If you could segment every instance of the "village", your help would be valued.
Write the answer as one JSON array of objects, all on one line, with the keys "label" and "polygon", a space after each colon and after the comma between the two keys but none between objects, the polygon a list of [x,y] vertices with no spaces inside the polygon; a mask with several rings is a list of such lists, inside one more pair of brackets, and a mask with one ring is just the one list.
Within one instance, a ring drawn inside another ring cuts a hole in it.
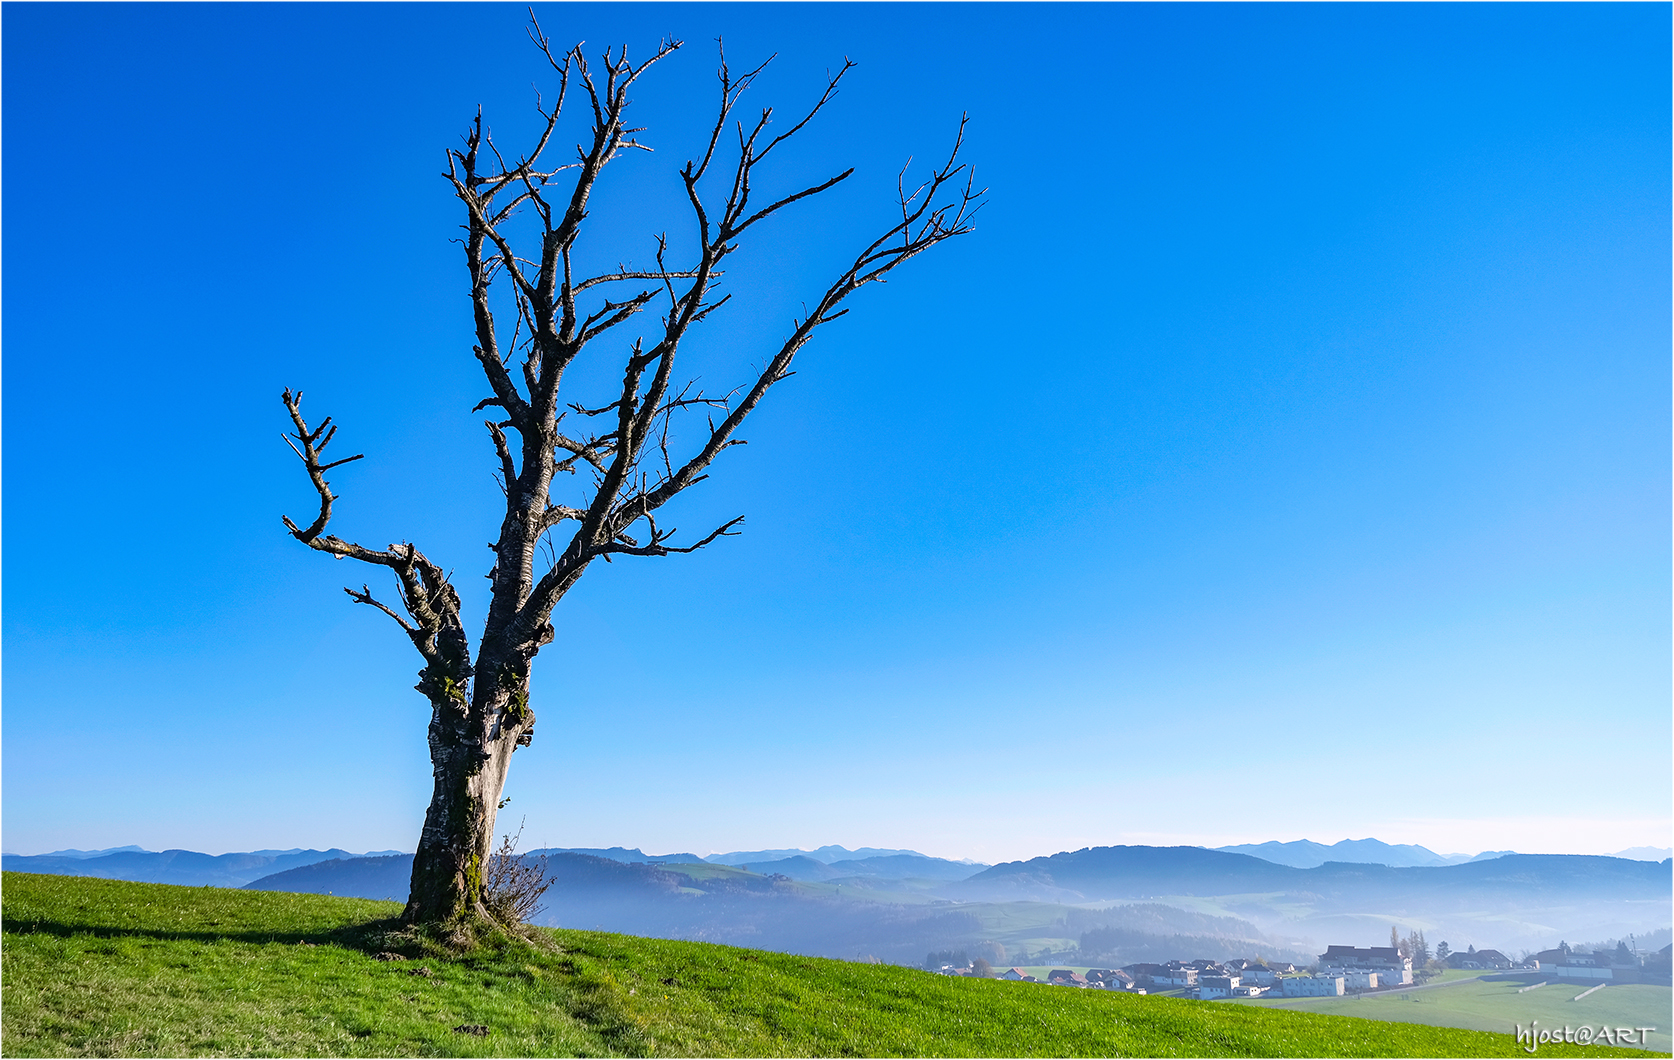
[{"label": "village", "polygon": [[[1332,945],[1320,957],[1317,971],[1299,970],[1293,963],[1243,959],[1220,962],[1204,959],[1158,963],[1136,963],[1113,969],[1090,968],[1085,974],[1068,969],[1052,969],[1044,979],[1015,967],[999,972],[997,979],[1090,989],[1118,990],[1143,994],[1163,991],[1204,1000],[1269,996],[1332,996],[1413,983],[1412,960],[1393,947],[1358,948]],[[960,974],[956,969],[943,969],[948,974]]]},{"label": "village", "polygon": [[1618,982],[1657,981],[1666,977],[1667,948],[1643,960],[1622,946],[1619,951],[1571,952],[1567,946],[1515,960],[1494,949],[1447,952],[1445,942],[1435,961],[1426,956],[1415,979],[1414,963],[1405,946],[1367,947],[1329,945],[1314,967],[1299,969],[1293,963],[1260,959],[1169,961],[1165,963],[1135,963],[1112,969],[1090,968],[1084,973],[1065,968],[1053,969],[1043,978],[1016,966],[998,972],[942,965],[939,972],[950,975],[988,975],[1002,980],[1089,989],[1117,990],[1138,994],[1159,993],[1206,1000],[1264,997],[1331,997],[1402,988],[1421,982],[1439,968],[1509,972],[1542,972],[1559,979],[1612,980]]}]

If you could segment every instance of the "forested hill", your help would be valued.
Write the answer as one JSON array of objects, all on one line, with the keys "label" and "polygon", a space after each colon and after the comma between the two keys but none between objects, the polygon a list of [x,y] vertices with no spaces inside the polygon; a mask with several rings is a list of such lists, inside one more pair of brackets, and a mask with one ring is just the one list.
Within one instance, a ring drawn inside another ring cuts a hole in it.
[{"label": "forested hill", "polygon": [[[552,899],[581,900],[631,907],[646,900],[672,895],[692,880],[647,863],[631,863],[590,855],[565,852],[545,856],[544,863]],[[404,901],[410,885],[413,855],[405,854],[381,857],[340,859],[311,864],[266,876],[245,885],[250,890],[329,894]],[[769,881],[755,877],[764,887]],[[539,855],[524,855],[531,860]],[[744,878],[750,874],[734,873]]]}]

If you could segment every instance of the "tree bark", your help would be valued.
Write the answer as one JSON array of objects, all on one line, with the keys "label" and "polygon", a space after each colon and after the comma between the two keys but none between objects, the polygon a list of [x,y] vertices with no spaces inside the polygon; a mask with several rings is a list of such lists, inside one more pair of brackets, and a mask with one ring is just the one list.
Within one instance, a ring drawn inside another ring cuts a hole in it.
[{"label": "tree bark", "polygon": [[[493,834],[503,790],[514,752],[532,741],[535,716],[529,705],[527,666],[491,659],[477,671],[492,678],[475,680],[470,700],[464,694],[464,681],[473,675],[461,657],[442,673],[426,666],[418,687],[430,697],[433,714],[427,735],[435,784],[414,860],[409,899],[402,918],[409,922],[441,922],[466,917],[492,919],[482,902],[488,862],[494,851]],[[485,635],[484,643],[492,645],[502,638]]]},{"label": "tree bark", "polygon": [[499,726],[499,733],[477,729],[455,703],[436,703],[428,737],[434,777],[433,794],[414,859],[409,900],[402,917],[409,922],[445,921],[467,916],[489,917],[482,904],[484,878],[493,849],[493,829],[511,759],[523,728]]}]

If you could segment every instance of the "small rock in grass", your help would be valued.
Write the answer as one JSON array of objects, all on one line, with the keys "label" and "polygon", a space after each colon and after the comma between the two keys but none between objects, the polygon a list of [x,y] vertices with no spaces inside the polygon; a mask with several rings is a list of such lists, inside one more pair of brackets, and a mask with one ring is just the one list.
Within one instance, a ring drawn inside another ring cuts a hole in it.
[{"label": "small rock in grass", "polygon": [[408,959],[405,956],[391,952],[386,951],[376,954],[374,959],[381,961],[404,961]]},{"label": "small rock in grass", "polygon": [[426,966],[422,966],[415,968],[406,970],[406,974],[428,978],[434,975],[433,970]]}]

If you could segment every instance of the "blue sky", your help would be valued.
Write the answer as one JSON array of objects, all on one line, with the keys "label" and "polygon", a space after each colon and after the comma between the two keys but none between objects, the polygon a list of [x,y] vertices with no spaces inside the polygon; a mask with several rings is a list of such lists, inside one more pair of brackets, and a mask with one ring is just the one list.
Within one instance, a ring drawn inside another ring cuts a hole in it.
[{"label": "blue sky", "polygon": [[[757,99],[793,111],[845,55],[861,64],[777,175],[784,186],[854,164],[857,178],[735,258],[735,300],[689,354],[707,386],[739,381],[844,256],[887,216],[895,171],[944,151],[961,111],[971,115],[967,155],[992,193],[975,233],[909,265],[816,338],[709,480],[682,497],[672,521],[691,530],[747,514],[745,533],[694,556],[595,566],[555,613],[560,636],[535,665],[536,742],[514,761],[507,814],[541,845],[636,845],[654,853],[862,843],[993,861],[1106,843],[1378,838],[1440,849],[1597,853],[1670,841],[1669,9],[1664,5],[538,6],[551,37],[646,54],[663,34],[688,42],[635,93],[653,153],[623,160],[597,198],[587,253],[603,264],[647,262],[653,233],[683,231],[675,168],[692,154],[712,93],[716,35],[739,64],[779,53]],[[430,788],[416,655],[386,618],[341,596],[366,576],[287,539],[278,518],[310,509],[309,486],[282,441],[281,387],[300,387],[367,459],[337,472],[339,532],[378,545],[408,538],[453,569],[479,624],[497,492],[480,417],[456,205],[438,171],[478,104],[508,147],[529,131],[538,64],[517,5],[9,5],[4,8],[4,847],[25,854],[67,846],[412,848]],[[598,348],[582,388],[617,372]]]}]

